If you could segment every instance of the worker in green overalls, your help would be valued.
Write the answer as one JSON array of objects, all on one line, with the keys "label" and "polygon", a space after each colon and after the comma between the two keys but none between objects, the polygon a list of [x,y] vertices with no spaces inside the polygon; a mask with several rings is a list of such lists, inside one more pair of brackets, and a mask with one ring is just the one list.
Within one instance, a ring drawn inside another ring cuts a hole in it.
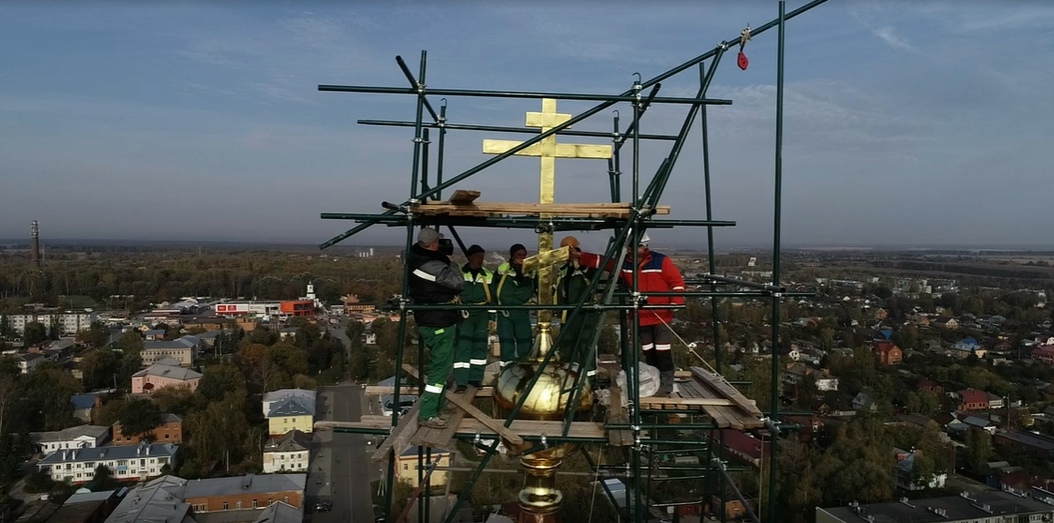
[{"label": "worker in green overalls", "polygon": [[[561,360],[569,363],[574,370],[583,369],[586,377],[592,380],[596,372],[596,361],[594,340],[601,318],[601,311],[582,309],[571,319],[573,311],[567,310],[561,311],[560,316],[561,329],[558,335],[557,350]],[[575,257],[569,257],[567,263],[557,269],[556,298],[557,304],[566,305],[576,305],[586,292],[592,281],[597,275],[598,269],[581,266]],[[580,253],[579,242],[574,236],[567,236],[559,245]],[[583,304],[587,306],[595,303],[595,298],[591,295],[585,297]]]},{"label": "worker in green overalls", "polygon": [[536,288],[536,281],[534,273],[524,274],[522,265],[527,253],[526,249],[521,243],[510,246],[510,261],[500,265],[494,280],[494,296],[499,306],[497,318],[497,331],[501,348],[500,364],[503,367],[510,363],[527,357],[530,353],[532,342],[532,331],[529,310],[500,310],[500,305],[525,305],[533,298]]},{"label": "worker in green overalls", "polygon": [[[485,367],[487,363],[487,347],[489,324],[493,311],[483,310],[462,310],[463,321],[458,326],[453,368],[457,392],[463,392],[470,385],[481,388]],[[484,305],[493,303],[491,289],[495,275],[483,266],[486,251],[480,246],[473,243],[466,252],[468,262],[460,268],[466,286],[460,295],[461,303],[470,305]]]}]

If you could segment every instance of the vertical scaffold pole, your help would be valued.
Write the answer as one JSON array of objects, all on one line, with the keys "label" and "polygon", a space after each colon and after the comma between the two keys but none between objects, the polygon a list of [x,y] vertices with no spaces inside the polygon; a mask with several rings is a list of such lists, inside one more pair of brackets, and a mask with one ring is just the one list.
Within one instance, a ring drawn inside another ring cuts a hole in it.
[{"label": "vertical scaffold pole", "polygon": [[[779,5],[777,60],[776,122],[774,177],[774,219],[773,242],[773,286],[778,287],[780,283],[782,161],[783,129],[784,75],[785,15],[785,0],[780,0]],[[770,386],[771,391],[770,404],[771,433],[769,455],[768,504],[766,508],[769,522],[775,523],[778,511],[774,509],[776,502],[777,471],[778,425],[780,371],[779,366],[779,336],[780,308],[782,297],[779,293],[773,291],[772,302],[772,344]]]}]

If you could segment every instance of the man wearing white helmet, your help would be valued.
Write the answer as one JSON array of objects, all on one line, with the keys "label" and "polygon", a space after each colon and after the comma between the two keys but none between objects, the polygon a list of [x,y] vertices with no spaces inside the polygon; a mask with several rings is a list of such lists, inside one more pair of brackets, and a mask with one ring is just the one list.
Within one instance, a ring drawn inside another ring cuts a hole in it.
[{"label": "man wearing white helmet", "polygon": [[[660,373],[660,386],[656,396],[668,396],[673,392],[674,374],[674,367],[671,343],[672,339],[668,325],[673,319],[673,309],[644,309],[639,312],[638,334],[646,363],[656,367]],[[643,294],[650,292],[684,292],[684,280],[678,269],[666,255],[649,250],[650,238],[645,232],[641,237],[637,249],[637,290]],[[647,296],[646,304],[650,306],[659,305],[684,305],[684,298],[679,296]],[[632,264],[632,257],[627,256],[620,273],[621,280],[632,290],[634,268]],[[580,264],[587,267],[599,267],[602,256],[583,252],[576,254]]]}]

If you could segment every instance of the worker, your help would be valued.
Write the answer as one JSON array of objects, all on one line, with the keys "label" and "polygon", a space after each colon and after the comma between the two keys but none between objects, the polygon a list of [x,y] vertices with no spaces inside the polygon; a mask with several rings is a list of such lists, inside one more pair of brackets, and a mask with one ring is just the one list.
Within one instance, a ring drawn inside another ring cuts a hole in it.
[{"label": "worker", "polygon": [[[637,334],[639,338],[646,363],[657,368],[660,373],[660,386],[655,396],[667,397],[673,392],[674,378],[674,366],[671,343],[672,339],[670,323],[674,315],[672,309],[641,309],[639,313]],[[631,256],[627,256],[619,274],[622,281],[632,289],[633,275],[637,271],[638,292],[645,294],[649,292],[684,292],[684,280],[678,269],[667,256],[649,249],[650,239],[645,232],[640,238],[637,248],[638,264],[634,272]],[[645,304],[650,306],[659,305],[684,305],[684,298],[677,296],[647,296]],[[573,258],[577,258],[580,264],[587,267],[598,268],[603,256],[583,252],[570,254]]]},{"label": "worker", "polygon": [[[484,309],[462,311],[462,322],[458,324],[454,364],[454,376],[457,392],[464,392],[468,386],[481,387],[485,367],[487,363],[487,343],[492,312]],[[460,296],[462,304],[485,305],[493,303],[491,289],[495,275],[484,267],[485,251],[481,246],[474,244],[466,250],[467,262],[460,268],[466,286]]]},{"label": "worker", "polygon": [[524,305],[532,300],[536,289],[535,273],[523,273],[523,263],[527,253],[525,246],[518,243],[510,247],[510,261],[499,265],[494,281],[493,295],[498,303],[497,330],[501,349],[500,362],[502,367],[528,356],[532,346],[532,329],[528,310],[501,310],[500,305]]},{"label": "worker", "polygon": [[[441,429],[446,427],[446,422],[439,417],[445,398],[445,389],[451,373],[454,354],[454,343],[457,325],[460,319],[460,313],[455,307],[447,310],[415,310],[414,316],[420,338],[429,353],[426,381],[420,400],[418,424],[426,428]],[[409,271],[408,294],[414,304],[455,304],[465,284],[461,271],[438,247],[443,236],[435,229],[425,227],[419,231],[417,243],[412,246],[407,256],[406,263]]]},{"label": "worker", "polygon": [[[595,340],[601,317],[601,311],[582,309],[576,314],[569,310],[560,311],[560,331],[558,335],[557,350],[561,360],[570,363],[576,370],[583,369],[586,377],[592,380],[596,372]],[[592,294],[586,295],[588,288],[593,280],[597,277],[598,269],[582,266],[576,256],[569,256],[568,262],[557,269],[556,302],[561,305],[576,305],[581,299],[584,306],[594,305],[595,300]],[[578,239],[573,236],[567,236],[561,240],[560,246],[578,254],[581,250]]]}]

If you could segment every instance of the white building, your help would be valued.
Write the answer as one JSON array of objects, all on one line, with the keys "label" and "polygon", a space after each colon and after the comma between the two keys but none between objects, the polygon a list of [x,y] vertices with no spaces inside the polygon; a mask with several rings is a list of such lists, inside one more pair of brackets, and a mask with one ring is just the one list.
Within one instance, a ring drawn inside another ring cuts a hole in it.
[{"label": "white building", "polygon": [[27,374],[46,361],[48,360],[43,354],[37,353],[19,353],[14,356],[22,374]]},{"label": "white building", "polygon": [[88,482],[93,479],[95,469],[100,465],[105,465],[110,469],[114,480],[141,480],[160,475],[163,466],[174,467],[178,446],[171,444],[143,444],[133,446],[115,446],[62,450],[57,451],[40,460],[37,465],[38,470],[48,473],[53,480],[72,484]]},{"label": "white building", "polygon": [[59,335],[64,336],[74,335],[81,330],[89,329],[97,314],[93,312],[79,312],[68,311],[64,312],[39,312],[24,314],[12,314],[5,317],[14,331],[22,336],[28,323],[39,322],[49,329],[53,324],[59,328]]},{"label": "white building", "polygon": [[80,425],[59,431],[41,432],[31,432],[30,437],[32,442],[40,447],[43,454],[48,455],[59,450],[72,449],[95,448],[99,447],[110,438],[110,428],[105,426],[89,425]]},{"label": "white building", "polygon": [[287,433],[279,439],[268,444],[263,451],[263,473],[290,472],[306,472],[309,467],[309,452],[311,440],[309,436],[298,430],[294,430]]}]

